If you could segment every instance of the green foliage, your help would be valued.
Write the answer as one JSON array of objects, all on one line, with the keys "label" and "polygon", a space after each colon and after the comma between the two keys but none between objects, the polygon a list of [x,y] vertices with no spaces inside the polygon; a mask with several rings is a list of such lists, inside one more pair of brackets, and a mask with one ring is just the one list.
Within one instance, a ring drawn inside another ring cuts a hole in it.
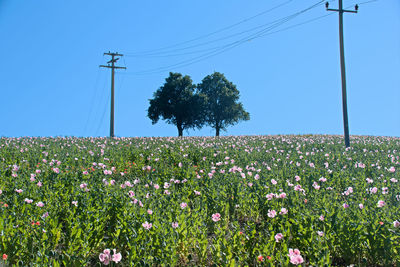
[{"label": "green foliage", "polygon": [[202,97],[195,93],[195,87],[192,83],[192,81],[189,76],[183,76],[179,73],[170,73],[164,85],[159,88],[154,94],[154,98],[149,100],[150,104],[148,111],[148,116],[152,121],[153,124],[157,123],[160,117],[168,122],[166,123],[172,124],[177,126],[179,136],[183,136],[183,131],[192,128],[201,127],[203,123],[203,112],[202,105],[203,101]]},{"label": "green foliage", "polygon": [[234,84],[226,79],[224,75],[218,72],[214,72],[213,74],[206,76],[198,86],[199,93],[205,96],[206,101],[204,109],[206,113],[206,123],[216,130],[216,136],[219,136],[221,130],[225,130],[228,126],[236,124],[240,121],[250,119],[249,113],[244,110],[242,103],[238,102],[240,94],[238,90]]},{"label": "green foliage", "polygon": [[[291,266],[289,254],[290,249],[298,249],[304,261],[302,266],[396,266],[400,261],[400,226],[394,222],[400,221],[400,165],[400,138],[376,137],[352,137],[352,147],[345,150],[342,137],[337,136],[248,136],[250,137],[189,138],[0,138],[0,257],[8,266],[101,266],[99,255],[107,248],[122,254],[122,262],[111,264],[125,266]],[[277,234],[282,234],[282,239],[276,241]]]}]

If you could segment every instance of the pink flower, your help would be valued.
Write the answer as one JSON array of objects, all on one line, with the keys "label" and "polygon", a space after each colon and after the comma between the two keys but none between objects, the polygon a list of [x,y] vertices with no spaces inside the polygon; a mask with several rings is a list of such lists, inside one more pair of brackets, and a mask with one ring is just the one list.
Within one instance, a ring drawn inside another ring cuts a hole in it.
[{"label": "pink flower", "polygon": [[33,200],[31,199],[25,198],[24,201],[29,204],[33,202]]},{"label": "pink flower", "polygon": [[363,204],[360,203],[359,206],[360,209],[363,209],[364,208]]},{"label": "pink flower", "polygon": [[382,187],[382,194],[388,194],[388,187]]},{"label": "pink flower", "polygon": [[37,184],[38,187],[41,187],[42,185],[43,184],[39,181]]},{"label": "pink flower", "polygon": [[22,193],[24,191],[21,189],[16,189],[14,190],[18,193]]},{"label": "pink flower", "polygon": [[78,203],[78,201],[72,201],[72,204],[77,207]]},{"label": "pink flower", "polygon": [[317,234],[322,237],[323,235],[324,237],[324,232],[322,231],[317,231]]},{"label": "pink flower", "polygon": [[323,215],[322,214],[319,218],[319,220],[324,221],[324,219],[325,219]]},{"label": "pink flower", "polygon": [[394,227],[399,228],[400,226],[400,222],[396,220],[393,222]]},{"label": "pink flower", "polygon": [[212,220],[215,222],[219,221],[221,218],[221,217],[220,213],[216,213],[212,215]]},{"label": "pink flower", "polygon": [[302,189],[301,185],[296,185],[294,188],[295,191],[301,191]]},{"label": "pink flower", "polygon": [[393,167],[391,167],[387,170],[392,173],[396,172],[395,171],[395,167],[391,166]]},{"label": "pink flower", "polygon": [[148,223],[147,221],[141,225],[147,230],[151,229],[152,227],[152,223]]},{"label": "pink flower", "polygon": [[271,179],[271,183],[275,185],[277,184],[277,181],[275,179]]},{"label": "pink flower", "polygon": [[176,229],[179,225],[178,222],[173,222],[172,224],[172,228]]},{"label": "pink flower", "polygon": [[343,208],[348,208],[350,206],[346,203],[344,203],[343,206]]},{"label": "pink flower", "polygon": [[282,239],[284,238],[282,237],[284,237],[282,233],[279,233],[275,235],[275,239],[277,243],[278,242]]},{"label": "pink flower", "polygon": [[121,262],[122,257],[121,253],[116,253],[116,249],[113,249],[112,261],[115,261],[113,262],[118,263],[120,260]]},{"label": "pink flower", "polygon": [[274,193],[270,193],[266,195],[266,197],[268,200],[272,200],[274,198],[275,194]]},{"label": "pink flower", "polygon": [[49,216],[49,213],[47,212],[45,212],[42,216],[43,219]]},{"label": "pink flower", "polygon": [[283,192],[283,194],[282,192],[279,196],[279,198],[284,199],[286,198],[287,194]]},{"label": "pink flower", "polygon": [[294,249],[289,249],[289,252],[288,256],[290,257],[290,261],[291,263],[296,265],[301,264],[305,261],[304,260],[300,254],[300,251],[298,249],[292,250]]},{"label": "pink flower", "polygon": [[315,183],[314,181],[313,186],[317,191],[318,189],[319,191],[320,187],[316,181]]},{"label": "pink flower", "polygon": [[40,201],[40,202],[37,203],[36,206],[41,207],[45,206],[44,205],[44,203]]},{"label": "pink flower", "polygon": [[180,204],[181,209],[185,209],[187,207],[187,203],[183,202]]},{"label": "pink flower", "polygon": [[352,187],[348,187],[347,191],[350,193],[353,193],[353,188]]},{"label": "pink flower", "polygon": [[150,216],[151,215],[153,214],[153,211],[150,209],[148,209],[147,212]]},{"label": "pink flower", "polygon": [[82,183],[81,185],[80,183],[80,188],[83,189],[87,187],[87,184],[86,183]]},{"label": "pink flower", "polygon": [[268,210],[268,215],[267,213],[268,217],[273,218],[275,217],[277,213],[276,212],[275,210]]},{"label": "pink flower", "polygon": [[100,253],[99,258],[101,262],[105,265],[108,265],[110,263],[111,257],[110,253],[110,249],[106,249],[102,252],[104,253]]},{"label": "pink flower", "polygon": [[288,213],[288,210],[285,208],[281,208],[281,211],[279,213],[280,215],[284,215]]},{"label": "pink flower", "polygon": [[382,207],[386,205],[386,204],[383,200],[379,200],[377,204],[378,207]]}]

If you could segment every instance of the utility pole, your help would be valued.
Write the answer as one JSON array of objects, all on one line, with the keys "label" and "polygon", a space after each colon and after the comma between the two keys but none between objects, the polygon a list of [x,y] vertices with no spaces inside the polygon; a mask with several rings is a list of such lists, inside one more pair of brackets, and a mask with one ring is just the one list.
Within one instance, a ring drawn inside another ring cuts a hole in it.
[{"label": "utility pole", "polygon": [[110,129],[110,138],[114,137],[114,79],[115,69],[126,69],[126,67],[123,67],[115,66],[115,63],[120,59],[114,57],[120,57],[124,55],[121,55],[123,54],[107,52],[109,53],[104,53],[104,55],[108,55],[112,57],[112,59],[106,63],[108,63],[107,67],[106,65],[100,65],[100,67],[109,68],[111,68],[111,100]]},{"label": "utility pole", "polygon": [[346,83],[345,64],[344,51],[343,28],[343,12],[354,13],[358,13],[358,5],[355,5],[355,10],[344,10],[342,0],[339,0],[339,9],[329,9],[329,2],[326,2],[326,7],[327,11],[332,11],[339,12],[339,28],[340,50],[340,58],[341,70],[342,92],[342,98],[343,114],[344,130],[345,144],[346,148],[350,147],[349,132],[348,121],[347,102]]}]

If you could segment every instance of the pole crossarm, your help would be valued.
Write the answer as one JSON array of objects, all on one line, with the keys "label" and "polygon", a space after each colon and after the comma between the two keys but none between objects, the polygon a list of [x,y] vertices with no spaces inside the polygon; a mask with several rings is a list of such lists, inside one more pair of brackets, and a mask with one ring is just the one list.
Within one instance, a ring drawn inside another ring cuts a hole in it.
[{"label": "pole crossarm", "polygon": [[123,54],[121,54],[117,53],[119,52],[115,53],[107,52],[109,53],[104,53],[103,55],[118,56],[123,56]]},{"label": "pole crossarm", "polygon": [[358,13],[358,11],[356,10],[345,10],[341,9],[343,10],[335,9],[329,9],[329,8],[325,10],[330,11],[343,12],[354,13]]},{"label": "pole crossarm", "polygon": [[126,67],[115,66],[113,67],[114,66],[104,65],[99,65],[99,67],[109,68],[120,69],[126,69]]}]

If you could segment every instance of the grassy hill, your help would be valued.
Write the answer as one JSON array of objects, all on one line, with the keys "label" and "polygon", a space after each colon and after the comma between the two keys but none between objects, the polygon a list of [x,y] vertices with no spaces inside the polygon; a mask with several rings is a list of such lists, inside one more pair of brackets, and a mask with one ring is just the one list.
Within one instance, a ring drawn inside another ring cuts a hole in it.
[{"label": "grassy hill", "polygon": [[58,266],[98,266],[109,263],[124,266],[137,265],[204,266],[270,266],[281,265],[346,266],[353,264],[360,266],[389,266],[400,262],[400,211],[400,174],[400,138],[355,136],[351,138],[352,147],[346,150],[341,136],[281,136],[189,137],[177,138],[0,138],[0,254],[6,264]]}]

